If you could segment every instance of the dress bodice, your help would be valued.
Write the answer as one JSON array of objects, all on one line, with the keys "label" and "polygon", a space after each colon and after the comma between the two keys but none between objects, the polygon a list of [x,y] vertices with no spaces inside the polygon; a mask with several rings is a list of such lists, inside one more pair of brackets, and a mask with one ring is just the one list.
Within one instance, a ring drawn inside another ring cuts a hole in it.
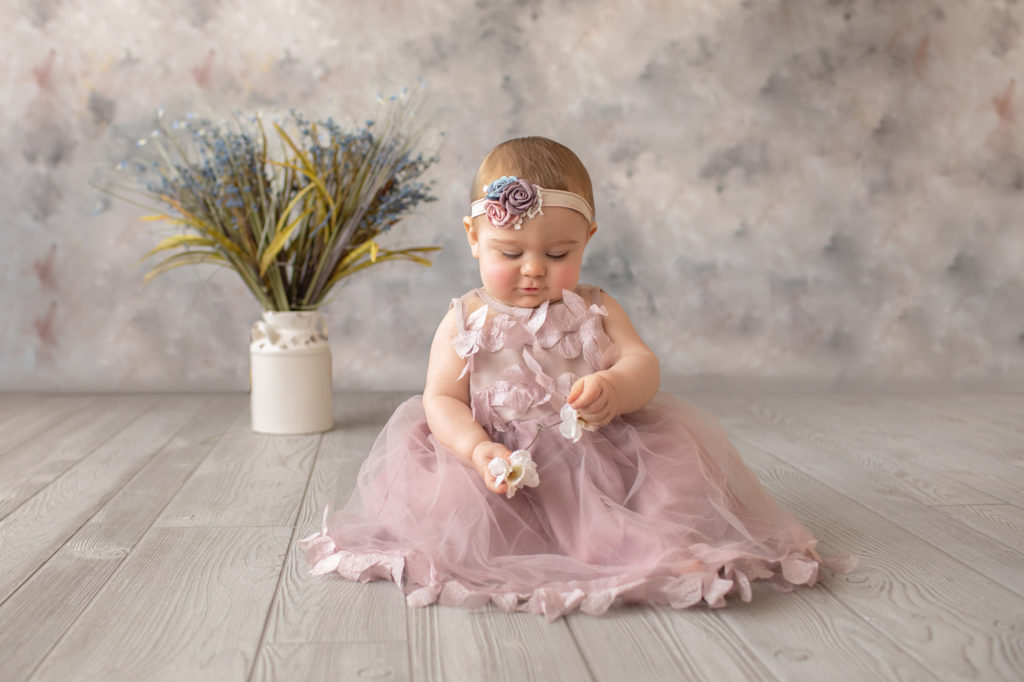
[{"label": "dress bodice", "polygon": [[532,308],[518,308],[497,301],[480,288],[452,301],[456,312],[458,332],[454,340],[455,352],[467,361],[463,373],[469,372],[471,405],[474,417],[490,433],[505,431],[512,420],[541,419],[557,413],[565,402],[573,383],[580,377],[610,366],[613,347],[601,320],[608,314],[601,302],[601,289],[588,285],[581,285],[574,291],[564,290],[562,300]]}]

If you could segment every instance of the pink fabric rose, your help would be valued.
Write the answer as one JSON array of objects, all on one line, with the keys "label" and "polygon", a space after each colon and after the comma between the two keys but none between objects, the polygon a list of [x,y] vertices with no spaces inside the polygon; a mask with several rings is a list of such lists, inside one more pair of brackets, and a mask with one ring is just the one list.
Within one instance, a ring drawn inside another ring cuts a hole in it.
[{"label": "pink fabric rose", "polygon": [[486,214],[489,221],[494,227],[504,227],[514,218],[513,214],[506,209],[501,201],[487,200],[486,205]]}]

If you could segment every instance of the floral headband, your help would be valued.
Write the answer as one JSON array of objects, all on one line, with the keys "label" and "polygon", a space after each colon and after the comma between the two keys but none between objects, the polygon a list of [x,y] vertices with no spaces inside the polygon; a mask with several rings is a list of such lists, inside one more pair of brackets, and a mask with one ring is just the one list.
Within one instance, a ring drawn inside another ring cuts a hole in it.
[{"label": "floral headband", "polygon": [[486,196],[471,203],[471,218],[486,214],[492,225],[499,228],[512,227],[520,229],[524,218],[532,218],[542,213],[542,206],[570,208],[582,214],[589,223],[593,222],[593,211],[588,202],[581,196],[572,192],[542,188],[516,176],[504,176],[483,187]]}]

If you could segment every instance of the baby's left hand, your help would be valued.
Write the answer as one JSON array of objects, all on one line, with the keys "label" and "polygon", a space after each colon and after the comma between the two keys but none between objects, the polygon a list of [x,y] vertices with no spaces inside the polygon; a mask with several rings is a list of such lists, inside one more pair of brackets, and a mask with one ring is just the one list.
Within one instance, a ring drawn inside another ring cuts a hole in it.
[{"label": "baby's left hand", "polygon": [[620,413],[618,392],[612,381],[601,372],[597,372],[581,378],[575,382],[570,391],[567,401],[585,422],[588,428],[596,429],[604,426]]}]

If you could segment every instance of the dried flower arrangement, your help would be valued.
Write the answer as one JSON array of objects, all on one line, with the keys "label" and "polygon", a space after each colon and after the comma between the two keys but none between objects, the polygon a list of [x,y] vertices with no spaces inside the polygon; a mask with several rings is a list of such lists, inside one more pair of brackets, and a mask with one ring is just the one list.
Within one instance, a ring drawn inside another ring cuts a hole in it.
[{"label": "dried flower arrangement", "polygon": [[262,115],[220,123],[193,116],[168,124],[160,113],[157,131],[139,142],[135,158],[121,165],[138,180],[131,191],[139,200],[118,196],[156,212],[143,220],[172,222],[183,229],[163,239],[145,258],[171,251],[146,274],[146,280],[183,265],[208,264],[234,269],[266,311],[311,311],[322,305],[334,285],[358,271],[383,262],[402,259],[430,266],[427,254],[439,248],[430,246],[395,249],[384,248],[376,241],[421,202],[431,201],[430,184],[421,178],[437,158],[416,150],[423,141],[424,129],[414,125],[417,97],[405,95],[383,102],[386,111],[380,124],[368,120],[360,129],[346,130],[331,119],[312,122],[296,111],[272,123],[272,136],[281,150],[275,155]]}]

